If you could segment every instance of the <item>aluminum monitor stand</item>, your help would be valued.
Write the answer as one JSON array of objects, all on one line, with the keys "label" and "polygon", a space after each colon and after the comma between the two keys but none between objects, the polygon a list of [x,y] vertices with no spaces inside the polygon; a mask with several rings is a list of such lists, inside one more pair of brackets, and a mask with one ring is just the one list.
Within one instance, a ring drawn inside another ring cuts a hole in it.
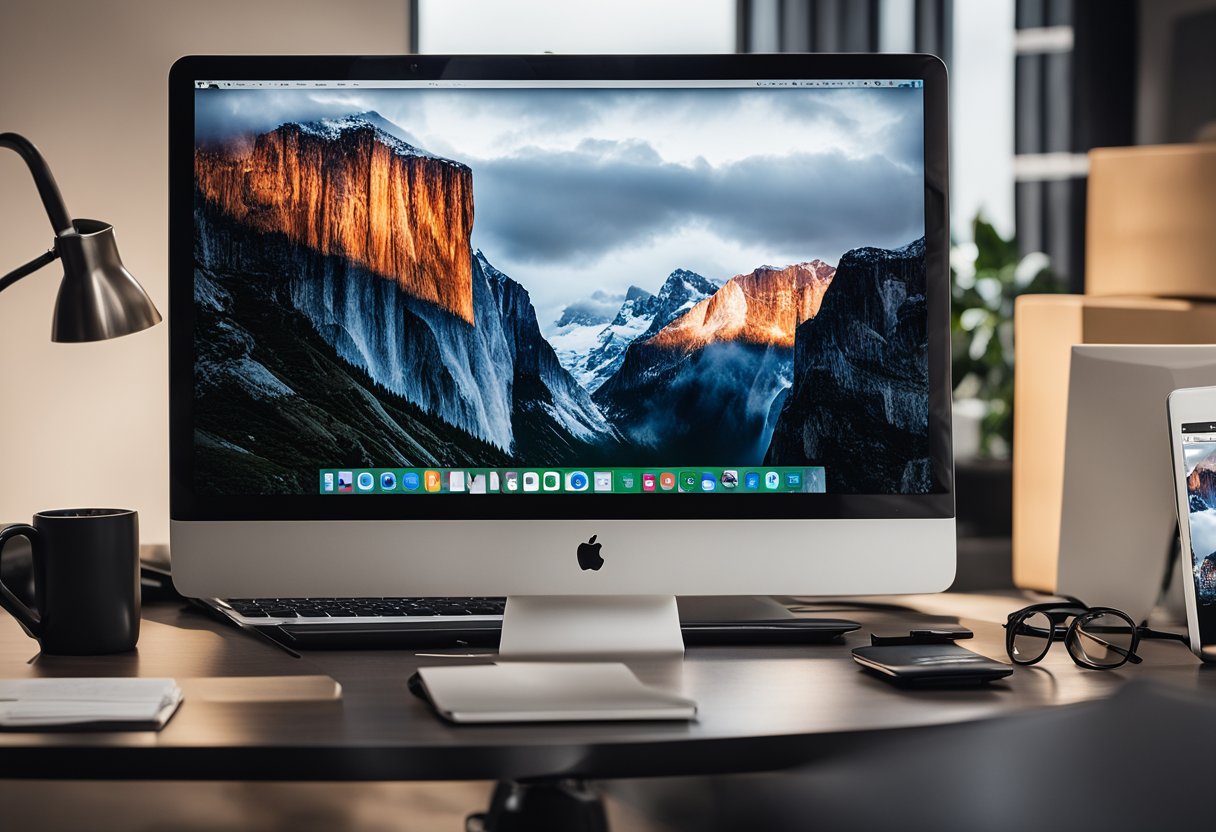
[{"label": "aluminum monitor stand", "polygon": [[499,654],[502,659],[619,660],[625,658],[678,658],[683,656],[684,648],[676,599],[670,595],[544,596],[511,595],[506,601]]}]

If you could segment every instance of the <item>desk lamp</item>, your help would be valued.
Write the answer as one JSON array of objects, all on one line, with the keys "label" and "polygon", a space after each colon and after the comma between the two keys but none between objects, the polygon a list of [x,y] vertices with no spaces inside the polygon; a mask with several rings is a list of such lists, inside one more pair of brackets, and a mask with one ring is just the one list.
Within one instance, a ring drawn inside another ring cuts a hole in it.
[{"label": "desk lamp", "polygon": [[56,342],[84,342],[108,339],[140,331],[158,323],[162,319],[147,293],[123,265],[117,250],[111,225],[95,219],[71,219],[47,162],[32,143],[16,133],[0,133],[0,145],[18,152],[29,168],[56,235],[53,248],[0,278],[0,292],[58,258],[63,260],[64,274],[58,293],[52,325],[52,340]]}]

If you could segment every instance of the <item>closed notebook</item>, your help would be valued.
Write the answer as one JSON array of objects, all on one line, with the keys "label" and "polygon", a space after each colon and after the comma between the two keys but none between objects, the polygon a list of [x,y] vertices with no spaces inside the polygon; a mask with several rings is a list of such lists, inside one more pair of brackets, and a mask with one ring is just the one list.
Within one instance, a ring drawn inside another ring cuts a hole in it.
[{"label": "closed notebook", "polygon": [[116,730],[158,730],[166,724],[182,700],[182,694],[174,679],[162,678],[42,678],[36,679],[0,680],[0,727],[8,729],[101,726]]}]

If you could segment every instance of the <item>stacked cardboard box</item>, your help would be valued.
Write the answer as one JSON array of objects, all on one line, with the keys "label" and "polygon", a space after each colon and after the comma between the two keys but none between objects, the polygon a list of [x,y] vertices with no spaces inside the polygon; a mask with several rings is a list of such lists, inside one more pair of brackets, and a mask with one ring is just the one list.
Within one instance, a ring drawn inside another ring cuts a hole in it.
[{"label": "stacked cardboard box", "polygon": [[1015,394],[1013,524],[1013,579],[1018,587],[1050,592],[1055,590],[1062,495],[1070,351],[1074,344],[1216,344],[1216,145],[1178,145],[1091,150],[1087,200],[1086,295],[1027,295],[1018,299],[1015,310]]}]

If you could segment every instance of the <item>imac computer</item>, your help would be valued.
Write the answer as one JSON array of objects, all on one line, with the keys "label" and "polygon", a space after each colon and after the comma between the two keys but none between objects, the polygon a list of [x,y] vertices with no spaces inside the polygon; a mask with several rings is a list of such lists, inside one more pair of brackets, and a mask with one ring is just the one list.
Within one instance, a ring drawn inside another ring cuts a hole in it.
[{"label": "imac computer", "polygon": [[174,583],[194,597],[506,596],[504,654],[680,648],[674,596],[933,592],[947,588],[955,571],[955,537],[950,418],[946,71],[936,58],[920,55],[183,57],[170,72],[171,539]]}]

